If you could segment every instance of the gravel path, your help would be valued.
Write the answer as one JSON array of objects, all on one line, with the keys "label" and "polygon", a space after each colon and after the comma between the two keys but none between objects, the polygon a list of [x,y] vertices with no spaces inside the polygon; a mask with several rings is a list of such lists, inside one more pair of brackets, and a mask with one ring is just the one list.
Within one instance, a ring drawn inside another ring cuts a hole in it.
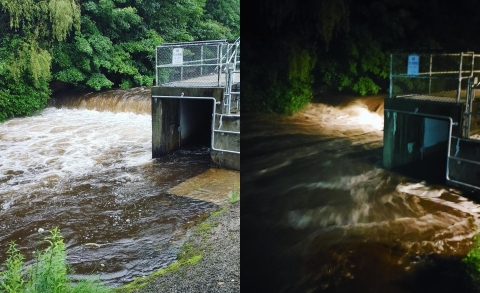
[{"label": "gravel path", "polygon": [[219,292],[226,293],[240,292],[240,201],[232,205],[228,204],[225,211],[215,216],[207,218],[204,222],[198,225],[192,229],[192,234],[187,242],[193,247],[203,252],[203,256],[197,264],[189,265],[183,265],[175,272],[168,272],[157,277],[144,287],[134,292],[170,292],[180,293]]}]

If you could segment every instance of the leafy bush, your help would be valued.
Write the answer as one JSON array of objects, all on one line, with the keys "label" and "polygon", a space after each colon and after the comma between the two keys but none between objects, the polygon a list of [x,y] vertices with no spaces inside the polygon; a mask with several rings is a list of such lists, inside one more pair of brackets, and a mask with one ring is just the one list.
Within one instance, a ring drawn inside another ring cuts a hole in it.
[{"label": "leafy bush", "polygon": [[[165,40],[173,42],[228,38],[231,42],[239,36],[239,1],[213,0],[190,1],[158,0],[150,1],[92,0],[80,2],[75,0],[19,1],[0,0],[0,122],[16,116],[31,115],[37,110],[43,109],[50,94],[48,83],[53,80],[72,84],[77,88],[90,88],[98,90],[115,86],[125,88],[135,86],[151,86],[155,78],[155,46],[162,44]],[[159,77],[161,81],[168,77],[167,73]]]},{"label": "leafy bush", "polygon": [[[269,53],[259,53],[258,56],[267,57],[261,60],[253,59],[258,57],[253,55],[247,56],[247,59],[252,58],[249,62],[249,66],[243,69],[242,73],[248,80],[256,82],[249,82],[244,86],[245,98],[245,107],[242,105],[245,111],[250,112],[273,112],[283,114],[292,114],[302,108],[311,101],[313,95],[312,92],[313,77],[311,73],[316,61],[307,50],[295,45],[283,43],[283,44],[278,43],[271,46],[273,48],[261,48]],[[255,54],[247,51],[251,49],[246,49],[247,54]]]},{"label": "leafy bush", "polygon": [[119,8],[113,1],[101,1],[101,3],[87,2],[84,6],[84,13],[81,17],[82,25],[82,32],[76,32],[74,37],[65,42],[56,44],[53,51],[54,55],[52,71],[53,79],[73,84],[78,87],[86,87],[98,90],[115,86],[123,88],[135,86],[151,86],[154,78],[153,66],[155,47],[164,41],[154,30],[147,30],[143,27],[136,9],[132,7]]},{"label": "leafy bush", "polygon": [[65,293],[96,292],[100,293],[105,292],[111,292],[112,290],[100,284],[98,280],[87,280],[73,284],[67,274],[70,271],[66,261],[66,251],[63,239],[57,227],[50,231],[51,236],[44,239],[50,245],[42,251],[36,253],[36,259],[32,266],[26,266],[23,261],[25,259],[18,249],[16,244],[12,242],[7,253],[8,257],[4,264],[7,269],[0,273],[0,291],[10,293],[36,292],[49,293]]},{"label": "leafy bush", "polygon": [[39,87],[33,87],[27,78],[22,78],[20,82],[15,82],[11,76],[6,75],[4,79],[0,79],[0,122],[2,122],[9,118],[15,117],[16,116],[31,115],[36,111],[44,108],[49,98],[50,92],[47,81],[39,81]]},{"label": "leafy bush", "polygon": [[477,235],[474,239],[475,243],[476,242],[473,249],[468,253],[466,258],[463,259],[463,263],[466,265],[468,274],[469,274],[472,280],[477,286],[478,287],[480,287],[480,239]]}]

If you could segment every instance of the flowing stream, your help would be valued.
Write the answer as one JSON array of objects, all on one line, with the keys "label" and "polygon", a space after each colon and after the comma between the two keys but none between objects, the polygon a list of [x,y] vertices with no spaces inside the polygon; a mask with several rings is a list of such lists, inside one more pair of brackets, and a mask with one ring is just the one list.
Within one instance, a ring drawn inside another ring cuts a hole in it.
[{"label": "flowing stream", "polygon": [[31,117],[12,119],[0,125],[0,263],[5,260],[9,241],[15,241],[24,255],[31,261],[34,251],[44,247],[43,238],[47,235],[37,232],[40,228],[46,230],[58,227],[64,237],[67,249],[67,259],[76,273],[75,277],[80,279],[92,274],[99,274],[101,280],[113,286],[124,283],[163,267],[173,262],[184,240],[187,228],[217,209],[216,205],[208,202],[169,194],[169,189],[190,178],[206,171],[211,167],[208,149],[202,146],[185,148],[158,160],[151,160],[151,128],[150,89],[136,88],[127,90],[113,90],[100,93],[71,94],[50,100],[49,107]]},{"label": "flowing stream", "polygon": [[337,97],[312,103],[302,111],[292,116],[269,114],[244,114],[242,118],[242,279],[242,290],[262,292],[466,292],[472,288],[462,270],[462,259],[472,246],[472,239],[480,222],[480,204],[466,193],[450,187],[432,184],[387,170],[382,167],[383,127],[383,97]]}]

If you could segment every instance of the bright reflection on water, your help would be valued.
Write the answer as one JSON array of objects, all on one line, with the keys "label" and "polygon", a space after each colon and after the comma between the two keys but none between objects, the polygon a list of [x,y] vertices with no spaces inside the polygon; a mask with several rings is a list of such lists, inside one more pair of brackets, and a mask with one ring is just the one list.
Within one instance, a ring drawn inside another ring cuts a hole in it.
[{"label": "bright reflection on water", "polygon": [[[478,203],[463,196],[460,191],[444,186],[436,186],[413,180],[382,168],[383,124],[383,103],[380,98],[349,99],[344,100],[341,106],[334,107],[319,103],[313,103],[299,113],[292,116],[269,115],[244,115],[242,122],[242,247],[243,289],[249,290],[259,286],[269,292],[422,292],[416,278],[428,281],[429,277],[418,277],[425,267],[438,258],[458,260],[466,255],[479,223],[480,207]],[[436,281],[441,290],[448,290],[441,281]],[[456,260],[456,267],[451,266],[451,270],[457,270],[460,262]]]},{"label": "bright reflection on water", "polygon": [[[151,161],[151,116],[142,109],[149,109],[149,92],[144,89],[103,92],[100,101],[92,97],[81,105],[73,105],[71,109],[61,107],[61,103],[57,101],[58,108],[48,108],[33,117],[11,119],[0,126],[0,263],[5,260],[8,243],[13,240],[20,244],[20,249],[29,259],[44,236],[37,233],[38,228],[50,229],[58,225],[66,241],[68,260],[81,278],[86,274],[100,274],[101,279],[113,285],[119,284],[166,266],[176,259],[176,255],[184,240],[184,230],[217,208],[214,204],[169,194],[168,190],[187,179],[202,173],[210,168],[210,160],[207,148],[195,148],[185,149],[157,161]],[[117,111],[99,111],[88,109],[101,107],[117,107]]]}]

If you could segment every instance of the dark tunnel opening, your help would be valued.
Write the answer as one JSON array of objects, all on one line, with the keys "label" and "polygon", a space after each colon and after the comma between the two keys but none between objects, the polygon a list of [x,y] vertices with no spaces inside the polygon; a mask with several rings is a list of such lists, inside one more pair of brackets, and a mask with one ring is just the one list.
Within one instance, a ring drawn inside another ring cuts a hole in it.
[{"label": "dark tunnel opening", "polygon": [[181,140],[181,147],[189,145],[205,146],[211,148],[212,124],[213,104],[213,100],[205,99],[181,99],[179,108],[180,114]]}]

